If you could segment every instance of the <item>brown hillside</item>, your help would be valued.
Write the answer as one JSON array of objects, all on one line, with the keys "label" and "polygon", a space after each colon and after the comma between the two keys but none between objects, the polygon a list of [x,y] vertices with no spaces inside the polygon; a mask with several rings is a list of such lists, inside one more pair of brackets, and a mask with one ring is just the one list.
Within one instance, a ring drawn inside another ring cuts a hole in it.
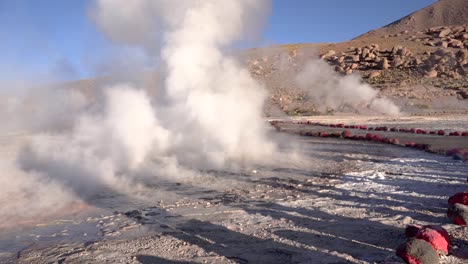
[{"label": "brown hillside", "polygon": [[363,38],[388,35],[397,34],[407,31],[408,32],[415,32],[424,30],[430,28],[443,26],[464,25],[468,24],[468,0],[439,0],[439,1],[427,7],[417,11],[409,15],[379,29],[373,30],[357,38]]}]

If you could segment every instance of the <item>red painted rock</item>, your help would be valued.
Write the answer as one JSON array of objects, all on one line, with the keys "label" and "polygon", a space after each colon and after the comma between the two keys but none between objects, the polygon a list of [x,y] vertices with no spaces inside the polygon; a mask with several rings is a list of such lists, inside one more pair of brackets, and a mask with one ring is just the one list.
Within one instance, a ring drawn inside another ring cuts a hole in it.
[{"label": "red painted rock", "polygon": [[451,149],[446,152],[446,155],[449,156],[453,156],[453,155],[458,153],[462,153],[462,150],[458,148],[453,148],[455,149]]},{"label": "red painted rock", "polygon": [[391,128],[390,129],[391,132],[396,132],[397,130],[397,128],[393,128],[395,127]]},{"label": "red painted rock", "polygon": [[461,225],[467,225],[468,223],[468,192],[459,192],[461,193],[457,193],[449,198],[448,202],[448,206],[447,215],[449,219],[451,219],[454,224]]},{"label": "red painted rock", "polygon": [[409,238],[414,237],[416,236],[419,231],[422,227],[423,226],[415,225],[408,225],[405,229],[405,236]]},{"label": "red painted rock", "polygon": [[411,129],[410,130],[411,133],[416,133],[417,131],[417,130],[413,128]]},{"label": "red painted rock", "polygon": [[345,125],[344,128],[349,129],[351,127],[349,125]]},{"label": "red painted rock", "polygon": [[456,153],[452,155],[452,157],[454,160],[458,160],[465,161],[465,155],[461,153]]},{"label": "red painted rock", "polygon": [[427,144],[415,144],[414,147],[415,148],[422,150],[425,150],[429,148],[429,145]]},{"label": "red painted rock", "polygon": [[429,133],[425,130],[421,130],[421,134],[427,134]]},{"label": "red painted rock", "polygon": [[437,133],[434,131],[430,131],[429,134],[434,135]]},{"label": "red painted rock", "polygon": [[464,205],[468,205],[468,192],[460,192],[455,194],[448,199],[448,203],[450,204],[454,204],[459,203]]},{"label": "red painted rock", "polygon": [[449,133],[449,136],[459,136],[462,134],[460,132],[457,131]]},{"label": "red painted rock", "polygon": [[373,135],[372,137],[372,141],[380,141],[381,139],[382,138],[378,135]]},{"label": "red painted rock", "polygon": [[344,138],[348,138],[352,137],[352,133],[350,131],[346,130],[342,132],[341,136]]},{"label": "red painted rock", "polygon": [[319,132],[318,136],[320,137],[324,137],[325,138],[329,137],[329,134],[326,132]]},{"label": "red painted rock", "polygon": [[435,249],[437,253],[444,255],[447,255],[450,243],[450,239],[448,233],[444,228],[436,226],[424,226],[419,230],[415,236],[415,238],[424,240],[430,244],[431,244],[434,249]]},{"label": "red painted rock", "polygon": [[333,124],[330,124],[329,126],[334,128],[335,127],[337,126]]},{"label": "red painted rock", "polygon": [[436,133],[441,136],[445,135],[445,131],[444,130],[440,130]]},{"label": "red painted rock", "polygon": [[463,132],[461,135],[465,137],[468,136],[468,132]]},{"label": "red painted rock", "polygon": [[371,140],[373,136],[371,133],[367,133],[365,136],[366,141],[367,140]]},{"label": "red painted rock", "polygon": [[420,129],[416,129],[416,133],[419,134],[423,133],[422,132],[422,130]]},{"label": "red painted rock", "polygon": [[369,127],[363,125],[358,127],[362,130],[367,130],[368,128]]},{"label": "red painted rock", "polygon": [[406,263],[411,264],[439,264],[439,258],[437,253],[431,245],[427,242],[425,240],[413,238],[409,238],[406,242],[399,246],[396,251],[396,255],[402,258]]},{"label": "red painted rock", "polygon": [[455,224],[464,226],[468,225],[468,206],[461,204],[457,203],[455,204],[449,205],[447,212],[447,215],[450,220]]},{"label": "red painted rock", "polygon": [[336,127],[343,128],[344,126],[344,124],[337,124]]}]

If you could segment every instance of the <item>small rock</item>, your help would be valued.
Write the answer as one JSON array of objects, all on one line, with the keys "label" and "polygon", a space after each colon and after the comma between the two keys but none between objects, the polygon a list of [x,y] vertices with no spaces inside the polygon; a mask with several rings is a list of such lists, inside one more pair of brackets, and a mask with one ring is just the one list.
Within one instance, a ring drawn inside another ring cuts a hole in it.
[{"label": "small rock", "polygon": [[442,42],[438,42],[437,45],[438,46],[442,46],[440,47],[447,48],[448,47],[448,43],[445,41],[440,41]]},{"label": "small rock", "polygon": [[422,63],[421,59],[417,58],[415,58],[414,60],[413,58],[412,64],[418,66],[416,65],[420,65]]},{"label": "small rock", "polygon": [[407,216],[403,218],[402,223],[407,225],[412,223],[413,221],[413,219],[411,217]]},{"label": "small rock", "polygon": [[438,35],[439,39],[440,38],[444,37],[450,34],[451,33],[451,29],[443,29],[445,30],[441,30]]},{"label": "small rock", "polygon": [[404,64],[402,63],[404,63],[402,59],[398,57],[396,57],[392,62],[392,67],[396,67],[395,68],[400,66]]},{"label": "small rock", "polygon": [[379,62],[378,67],[380,70],[385,70],[389,69],[390,66],[388,62],[387,58],[384,58]]},{"label": "small rock", "polygon": [[335,55],[336,52],[333,50],[329,50],[329,51],[322,55],[321,58],[322,59]]},{"label": "small rock", "polygon": [[371,79],[375,78],[381,75],[381,72],[379,71],[374,71],[370,73],[368,78]]},{"label": "small rock", "polygon": [[398,247],[396,251],[396,254],[403,259],[406,263],[410,263],[439,264],[439,258],[436,251],[434,249],[429,243],[421,239],[409,238],[406,242]]},{"label": "small rock", "polygon": [[437,77],[438,73],[436,70],[432,70],[430,71],[429,71],[425,73],[425,77],[429,78],[433,78]]},{"label": "small rock", "polygon": [[343,72],[344,70],[342,67],[338,66],[336,66],[335,69],[335,71],[339,72]]}]

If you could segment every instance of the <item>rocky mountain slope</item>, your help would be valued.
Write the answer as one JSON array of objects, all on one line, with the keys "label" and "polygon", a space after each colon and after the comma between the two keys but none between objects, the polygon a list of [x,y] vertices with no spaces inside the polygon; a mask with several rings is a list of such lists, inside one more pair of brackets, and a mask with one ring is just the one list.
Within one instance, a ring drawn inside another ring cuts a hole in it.
[{"label": "rocky mountain slope", "polygon": [[382,28],[374,30],[350,41],[338,43],[286,45],[250,50],[248,63],[251,71],[259,79],[265,82],[272,93],[271,101],[288,114],[309,114],[317,112],[317,106],[307,100],[307,93],[298,89],[294,82],[294,77],[304,66],[307,61],[320,58],[328,63],[341,75],[359,75],[368,83],[378,90],[380,95],[393,99],[406,111],[426,112],[457,111],[467,112],[468,105],[468,2],[461,0],[441,0],[425,8]]},{"label": "rocky mountain slope", "polygon": [[439,0],[439,1],[427,7],[406,16],[381,28],[369,32],[357,38],[365,38],[375,36],[394,35],[403,32],[407,32],[411,33],[425,30],[425,29],[444,26],[451,26],[468,24],[468,4],[466,0]]}]

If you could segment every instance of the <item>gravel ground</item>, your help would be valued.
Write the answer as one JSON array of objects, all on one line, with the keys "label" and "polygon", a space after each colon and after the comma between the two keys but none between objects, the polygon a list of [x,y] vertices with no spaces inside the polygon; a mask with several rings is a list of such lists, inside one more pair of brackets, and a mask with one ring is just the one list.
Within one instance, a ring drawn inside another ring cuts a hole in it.
[{"label": "gravel ground", "polygon": [[278,161],[274,166],[256,166],[234,170],[204,172],[199,178],[183,181],[160,180],[146,186],[138,195],[115,193],[111,190],[103,191],[101,195],[87,201],[92,210],[18,230],[2,231],[0,263],[260,263],[382,263],[400,261],[394,254],[396,247],[405,241],[404,227],[410,223],[443,225],[453,238],[449,257],[441,257],[441,263],[462,263],[468,259],[468,228],[451,225],[445,215],[448,197],[457,192],[466,190],[466,177],[468,173],[468,164],[445,157],[410,149],[369,142],[358,142],[327,138],[309,138],[290,135],[278,134],[282,143]]}]

